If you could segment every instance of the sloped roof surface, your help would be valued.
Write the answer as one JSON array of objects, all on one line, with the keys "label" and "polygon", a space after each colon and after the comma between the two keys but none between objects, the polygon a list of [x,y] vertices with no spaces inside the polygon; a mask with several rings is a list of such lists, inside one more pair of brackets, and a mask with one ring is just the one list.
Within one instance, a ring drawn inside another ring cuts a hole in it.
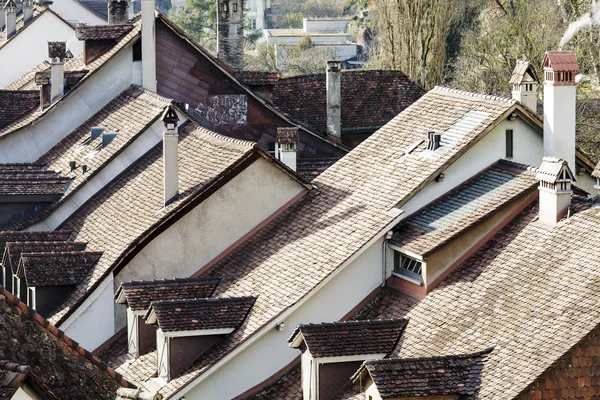
[{"label": "sloped roof surface", "polygon": [[116,40],[132,30],[133,26],[130,24],[123,24],[121,25],[92,25],[88,26],[84,25],[76,28],[76,36],[78,40]]},{"label": "sloped roof surface", "polygon": [[520,85],[523,81],[527,73],[534,81],[539,82],[535,69],[531,65],[529,61],[523,60],[517,60],[516,66],[510,79],[509,84],[514,85]]},{"label": "sloped roof surface", "polygon": [[0,196],[20,196],[49,195],[60,196],[65,192],[67,185],[70,181],[70,177],[59,176],[55,171],[49,170],[2,170],[0,164]]},{"label": "sloped roof surface", "polygon": [[313,324],[300,324],[287,342],[294,341],[298,334],[302,334],[303,339],[312,357],[331,357],[372,354],[387,354],[395,347],[401,334],[407,323],[405,319],[392,319],[388,320],[373,320],[340,322]]},{"label": "sloped roof surface", "polygon": [[95,252],[71,251],[70,252],[22,253],[19,266],[19,275],[24,276],[28,286],[33,287],[74,286],[80,283],[99,260],[103,253]]},{"label": "sloped roof surface", "polygon": [[138,311],[147,310],[153,301],[193,299],[210,297],[221,279],[218,277],[200,277],[196,278],[183,278],[143,281],[131,281],[122,283],[115,297],[119,296],[122,291],[125,295],[128,306],[134,311]]},{"label": "sloped roof surface", "polygon": [[305,179],[310,182],[322,173],[341,158],[297,158],[297,172]]},{"label": "sloped roof surface", "polygon": [[25,115],[33,110],[40,105],[40,95],[39,91],[31,90],[24,91],[12,90],[0,90],[0,129]]},{"label": "sloped roof surface", "polygon": [[501,160],[418,212],[397,226],[390,244],[397,246],[425,257],[440,246],[478,223],[518,198],[537,189],[538,183],[535,177],[535,170],[505,160]]},{"label": "sloped roof surface", "polygon": [[85,250],[87,244],[85,243],[65,241],[50,241],[46,242],[42,241],[32,241],[30,242],[7,242],[2,261],[2,264],[11,266],[13,274],[16,274],[21,255],[23,253],[34,253],[51,252],[55,251],[60,252],[81,251]]},{"label": "sloped roof surface", "polygon": [[235,329],[242,323],[255,302],[255,298],[251,297],[243,297],[239,298],[217,298],[170,300],[156,301],[152,302],[146,317],[154,312],[159,326],[164,332],[201,330],[218,329],[224,329],[228,328]]},{"label": "sloped roof surface", "polygon": [[64,241],[68,240],[72,232],[63,230],[59,230],[55,231],[34,231],[30,232],[24,231],[0,231],[0,249],[5,249],[7,242],[28,242],[43,241],[47,242],[58,241]]}]

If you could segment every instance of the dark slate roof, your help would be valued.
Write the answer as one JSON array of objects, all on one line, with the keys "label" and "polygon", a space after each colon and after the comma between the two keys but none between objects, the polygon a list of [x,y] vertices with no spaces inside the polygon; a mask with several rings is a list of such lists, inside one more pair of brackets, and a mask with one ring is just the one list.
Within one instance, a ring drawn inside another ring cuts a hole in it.
[{"label": "dark slate roof", "polygon": [[116,300],[124,293],[128,306],[134,311],[147,310],[150,305],[153,301],[174,300],[190,299],[211,297],[221,278],[208,276],[209,277],[183,278],[144,281],[135,281],[123,282],[115,295]]},{"label": "dark slate roof", "polygon": [[13,169],[4,169],[0,163],[0,196],[22,196],[45,195],[61,196],[65,191],[71,179],[69,177],[59,176],[56,171],[48,170],[37,170],[27,169],[23,170]]},{"label": "dark slate roof", "polygon": [[37,90],[0,90],[0,129],[17,120],[32,111],[40,105],[40,92]]},{"label": "dark slate roof", "polygon": [[242,83],[249,86],[254,86],[275,85],[279,79],[277,72],[247,71],[236,71],[232,74]]},{"label": "dark slate roof", "polygon": [[[400,71],[368,70],[350,70],[341,72],[341,109],[342,131],[368,130],[373,131],[381,127],[421,97],[426,92],[415,83],[411,81]],[[323,134],[327,132],[326,121],[326,73],[320,73],[279,79],[273,88],[273,103],[276,108],[295,121],[315,131]]]},{"label": "dark slate roof", "polygon": [[150,307],[146,315],[146,319],[153,314],[156,316],[156,320],[161,330],[166,332],[214,329],[236,329],[239,325],[243,323],[248,313],[254,304],[256,299],[253,297],[241,297],[239,298],[209,298],[203,299],[171,300],[152,302]]},{"label": "dark slate roof", "polygon": [[38,241],[43,242],[60,241],[64,241],[68,240],[72,233],[72,231],[64,230],[60,230],[56,231],[34,231],[30,232],[24,231],[0,231],[0,249],[5,249],[6,244],[9,242],[33,242]]},{"label": "dark slate roof", "polygon": [[504,160],[501,160],[481,172],[444,196],[417,212],[394,229],[395,233],[390,243],[391,244],[421,255],[426,256],[441,246],[474,226],[484,219],[512,203],[517,199],[537,190],[536,169]]},{"label": "dark slate roof", "polygon": [[22,277],[24,276],[28,286],[33,287],[68,286],[74,286],[80,283],[84,279],[100,258],[103,253],[95,252],[73,251],[71,252],[24,253],[22,253],[17,274]]},{"label": "dark slate roof", "polygon": [[122,25],[100,25],[80,26],[76,28],[76,36],[78,40],[117,40],[129,32],[133,29],[133,25],[129,24],[124,24]]},{"label": "dark slate roof", "polygon": [[472,354],[411,359],[387,359],[366,361],[351,379],[356,382],[361,377],[364,385],[366,374],[373,380],[382,398],[398,398],[418,396],[440,396],[447,395],[474,396],[478,392],[481,382],[482,371],[487,355],[492,349]]},{"label": "dark slate roof", "polygon": [[108,367],[97,358],[87,351],[17,298],[0,286],[0,353],[4,359],[8,359],[15,363],[26,364],[31,368],[32,373],[44,381],[59,399],[87,399],[93,392],[95,400],[113,400],[118,386],[132,386],[112,369]]},{"label": "dark slate roof", "polygon": [[339,161],[339,158],[297,158],[297,170],[298,174],[308,181],[310,182],[317,177],[332,165]]},{"label": "dark slate roof", "polygon": [[12,273],[16,274],[20,259],[22,253],[30,253],[51,252],[55,251],[60,252],[83,251],[87,247],[87,243],[66,241],[50,241],[46,242],[38,241],[32,241],[30,242],[7,242],[2,261],[2,265],[8,265],[12,268]]},{"label": "dark slate roof", "polygon": [[44,382],[44,381],[33,374],[32,369],[28,366],[11,362],[8,360],[0,360],[0,399],[12,399],[20,387],[24,384],[28,385],[36,394],[42,397],[46,400],[59,400],[59,399]]},{"label": "dark slate roof", "polygon": [[374,354],[387,354],[394,349],[408,321],[404,319],[391,319],[387,320],[376,320],[354,321],[312,324],[299,324],[287,342],[292,343],[298,340],[300,334],[310,353],[314,357],[331,357]]}]

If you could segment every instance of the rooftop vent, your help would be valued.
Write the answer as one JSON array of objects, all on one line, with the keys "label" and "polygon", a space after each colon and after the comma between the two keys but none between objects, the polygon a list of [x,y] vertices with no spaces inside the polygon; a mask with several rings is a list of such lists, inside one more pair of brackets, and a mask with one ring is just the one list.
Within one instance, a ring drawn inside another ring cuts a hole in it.
[{"label": "rooftop vent", "polygon": [[429,131],[428,134],[428,145],[427,149],[431,151],[435,151],[436,150],[440,147],[441,143],[441,135],[437,134],[433,131]]},{"label": "rooftop vent", "polygon": [[99,137],[101,136],[105,129],[106,128],[100,127],[92,127],[91,130],[91,141],[93,141]]},{"label": "rooftop vent", "polygon": [[102,148],[104,148],[108,146],[118,134],[118,132],[104,132],[102,135]]}]

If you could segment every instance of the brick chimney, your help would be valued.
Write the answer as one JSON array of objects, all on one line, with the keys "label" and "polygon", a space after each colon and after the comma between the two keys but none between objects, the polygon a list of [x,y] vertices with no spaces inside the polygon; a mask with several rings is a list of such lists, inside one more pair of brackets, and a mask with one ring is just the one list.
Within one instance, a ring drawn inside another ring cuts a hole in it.
[{"label": "brick chimney", "polygon": [[156,54],[155,31],[155,4],[154,0],[142,0],[142,5],[141,9],[142,17],[142,85],[145,89],[157,93],[156,72]]},{"label": "brick chimney", "polygon": [[522,60],[518,60],[509,83],[512,85],[512,97],[520,103],[528,108],[535,113],[537,112],[537,85],[539,81],[535,70],[528,61]]},{"label": "brick chimney", "polygon": [[536,179],[540,181],[539,192],[539,221],[546,224],[554,225],[566,214],[571,203],[572,190],[571,186],[575,179],[573,174],[565,160],[554,157],[544,157],[543,161],[536,175]]},{"label": "brick chimney", "polygon": [[64,64],[67,55],[66,42],[48,42],[48,53],[51,64],[51,76],[50,81],[51,89],[50,100],[52,104],[54,102],[64,94]]},{"label": "brick chimney", "polygon": [[110,25],[127,24],[129,17],[128,0],[108,0],[108,24]]},{"label": "brick chimney", "polygon": [[8,0],[4,6],[5,22],[6,40],[10,39],[16,32],[16,14],[17,8],[16,3],[12,0]]},{"label": "brick chimney", "polygon": [[341,61],[327,61],[326,79],[327,101],[327,134],[336,140],[341,142],[342,137],[341,130]]},{"label": "brick chimney", "polygon": [[177,130],[179,118],[176,113],[172,108],[168,108],[165,113],[162,120],[164,124],[163,141],[163,160],[164,182],[164,201],[165,207],[179,196],[178,188],[178,134]]},{"label": "brick chimney", "polygon": [[234,70],[243,70],[244,66],[243,52],[244,46],[244,38],[243,34],[244,16],[243,17],[244,4],[243,0],[218,0],[218,5],[217,16],[218,20],[217,39],[217,57],[224,62]]},{"label": "brick chimney", "polygon": [[546,53],[542,66],[544,70],[544,155],[559,158],[565,160],[571,169],[575,169],[575,148],[576,86],[575,77],[579,69],[577,58],[572,50],[565,51],[550,51]]},{"label": "brick chimney", "polygon": [[299,139],[298,127],[292,127],[290,128],[278,128],[277,131],[278,152],[280,161],[293,170],[296,171],[297,146]]}]

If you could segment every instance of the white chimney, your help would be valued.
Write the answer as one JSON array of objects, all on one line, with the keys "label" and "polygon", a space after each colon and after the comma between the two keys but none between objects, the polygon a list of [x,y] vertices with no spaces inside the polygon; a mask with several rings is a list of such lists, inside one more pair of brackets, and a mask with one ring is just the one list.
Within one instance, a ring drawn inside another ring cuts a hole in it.
[{"label": "white chimney", "polygon": [[141,4],[142,20],[142,84],[145,89],[157,93],[156,72],[156,55],[155,32],[155,4],[154,0],[142,0]]},{"label": "white chimney", "polygon": [[16,14],[17,8],[14,0],[8,0],[4,7],[6,30],[5,28],[6,34],[6,40],[10,39],[16,32]]},{"label": "white chimney", "polygon": [[33,16],[33,0],[23,0],[23,6],[22,4],[23,10],[23,18],[24,24],[27,24],[32,20]]},{"label": "white chimney", "polygon": [[553,157],[544,157],[543,161],[536,175],[536,179],[540,181],[539,192],[539,220],[543,223],[554,225],[566,214],[571,203],[572,190],[571,186],[575,179],[573,174],[565,160]]},{"label": "white chimney", "polygon": [[292,127],[290,128],[278,128],[277,131],[278,152],[280,161],[293,170],[296,171],[296,158],[297,146],[299,139],[298,127]]},{"label": "white chimney", "polygon": [[341,61],[327,61],[326,83],[327,97],[327,134],[337,140],[341,142],[342,135],[341,134]]},{"label": "white chimney", "polygon": [[528,108],[535,113],[537,112],[537,85],[539,81],[535,70],[528,61],[522,60],[518,60],[509,83],[512,85],[512,98]]},{"label": "white chimney", "polygon": [[51,76],[50,81],[51,89],[50,102],[52,103],[64,94],[64,63],[67,55],[66,42],[48,42],[48,52],[51,64]]},{"label": "white chimney", "polygon": [[165,207],[179,196],[178,180],[178,133],[177,129],[179,119],[176,113],[172,108],[168,108],[165,113],[162,119],[164,124],[163,143],[164,196],[164,201]]},{"label": "white chimney", "polygon": [[575,169],[575,145],[576,109],[576,86],[575,77],[579,69],[577,58],[572,50],[565,51],[550,51],[546,53],[542,66],[544,70],[544,155],[559,158],[565,160],[571,168]]}]

